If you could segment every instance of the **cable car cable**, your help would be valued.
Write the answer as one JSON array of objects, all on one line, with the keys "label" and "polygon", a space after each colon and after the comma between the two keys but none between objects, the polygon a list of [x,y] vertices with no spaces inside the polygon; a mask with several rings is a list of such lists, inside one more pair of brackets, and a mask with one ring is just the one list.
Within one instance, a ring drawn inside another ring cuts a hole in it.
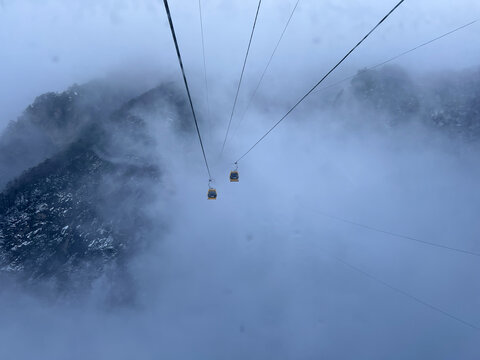
[{"label": "cable car cable", "polygon": [[251,33],[243,65],[241,74],[236,93],[233,106],[228,125],[221,151],[220,156],[223,152],[226,144],[232,121],[235,111],[242,82],[247,62],[255,30],[262,1],[263,0],[259,0],[259,1]]},{"label": "cable car cable", "polygon": [[405,0],[400,0],[393,9],[388,12],[364,37],[340,60],[337,64],[324,75],[322,79],[315,84],[292,108],[276,123],[245,153],[236,161],[237,163],[243,159],[247,155],[285,119],[319,86],[323,81],[345,61],[366,39],[388,18]]},{"label": "cable car cable", "polygon": [[480,327],[472,323],[462,319],[442,309],[423,300],[418,297],[390,284],[379,278],[367,272],[360,268],[349,263],[344,260],[337,257],[334,257],[336,261],[340,262],[347,267],[384,286],[408,298],[429,308],[435,311],[460,323],[476,330],[480,330]]},{"label": "cable car cable", "polygon": [[456,252],[470,255],[480,257],[480,253],[478,253],[458,248],[440,244],[431,242],[417,238],[404,235],[384,230],[367,225],[356,222],[343,218],[331,215],[321,211],[315,210],[313,212],[322,216],[352,225],[366,229],[372,231],[388,235],[393,237],[400,238],[420,243],[429,246],[439,248]]},{"label": "cable car cable", "polygon": [[212,178],[209,165],[207,159],[201,135],[199,128],[197,119],[192,100],[182,60],[178,43],[174,27],[173,22],[168,3],[168,0],[164,0],[164,3],[169,22],[170,27],[172,36],[174,41],[177,55],[187,93],[193,117],[195,123],[196,131],[198,136],[202,151],[207,171],[210,179]]},{"label": "cable car cable", "polygon": [[239,122],[231,138],[231,139],[235,136],[239,129],[241,124],[249,110],[252,103],[263,81],[266,74],[275,55],[279,47],[280,43],[281,43],[288,28],[294,15],[301,0],[297,0],[297,1],[282,32],[280,37],[261,76],[255,88],[243,114],[239,121]]},{"label": "cable car cable", "polygon": [[[470,26],[478,22],[478,19],[464,25],[435,38],[417,46],[407,51],[401,53],[393,57],[378,64],[361,71],[368,71],[373,70],[393,61],[410,53],[415,51],[436,41],[446,37],[454,33]],[[321,88],[314,92],[317,93],[338,85],[344,82],[354,78],[358,75],[356,74],[345,78],[339,81],[329,85]]]},{"label": "cable car cable", "polygon": [[198,0],[199,11],[200,25],[201,33],[202,45],[203,63],[204,71],[205,89],[206,93],[207,111],[207,115],[209,119],[210,117],[210,109],[209,88],[208,84],[207,67],[206,63],[205,44],[204,33],[203,14],[201,0]]}]

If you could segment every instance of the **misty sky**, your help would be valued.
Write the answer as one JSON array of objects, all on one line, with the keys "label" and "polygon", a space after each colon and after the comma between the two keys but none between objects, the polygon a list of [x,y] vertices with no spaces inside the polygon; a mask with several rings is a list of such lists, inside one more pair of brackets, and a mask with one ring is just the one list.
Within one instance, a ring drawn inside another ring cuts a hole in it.
[{"label": "misty sky", "polygon": [[[113,73],[117,76],[142,75],[158,82],[178,70],[162,2],[153,0],[45,0],[3,0],[0,10],[0,41],[2,45],[0,91],[1,125],[14,118],[39,94],[48,91],[60,91],[74,83],[81,83]],[[266,80],[266,84],[282,89],[293,87],[290,97],[297,98],[312,84],[312,78],[318,78],[336,61],[391,8],[394,2],[373,0],[357,1],[306,1],[302,1]],[[480,2],[473,0],[463,0],[454,4],[450,0],[408,1],[354,55],[337,73],[339,77],[363,67],[380,62],[407,49],[475,19],[480,12]],[[212,96],[221,96],[228,88],[232,93],[240,71],[256,4],[256,0],[204,0],[207,63],[210,81],[215,85]],[[439,68],[459,69],[474,66],[480,54],[477,25],[400,60],[414,71],[433,70]],[[259,76],[294,4],[293,0],[264,0],[245,83],[246,88]],[[192,86],[201,92],[202,67],[198,13],[198,2],[194,0],[173,1],[171,5],[187,69],[192,79]]]},{"label": "misty sky", "polygon": [[[223,160],[211,162],[220,198],[216,203],[205,201],[207,181],[196,138],[184,139],[154,116],[147,121],[158,143],[156,150],[166,171],[155,192],[166,195],[148,211],[169,225],[166,233],[152,239],[152,250],[135,257],[127,267],[135,280],[136,304],[130,308],[105,309],[104,301],[108,278],[98,279],[86,301],[50,303],[16,291],[0,291],[0,359],[298,359],[396,359],[477,360],[480,355],[480,332],[394,291],[335,260],[341,258],[384,281],[466,321],[480,326],[479,258],[377,233],[325,217],[324,213],[444,245],[480,252],[480,202],[478,145],[458,143],[416,124],[390,130],[375,112],[347,106],[335,111],[316,108],[313,100],[300,108],[240,165],[241,182],[231,186],[226,179],[234,158],[242,153],[364,35],[397,2],[388,0],[338,1],[303,0],[270,70],[245,127],[228,147]],[[48,91],[58,91],[99,78],[120,79],[120,87],[132,81],[143,91],[168,80],[183,85],[162,2],[150,0],[3,0],[0,4],[0,130],[39,95]],[[208,155],[215,160],[231,106],[256,6],[256,0],[204,0],[208,77],[210,82],[213,131],[205,134]],[[480,1],[407,0],[331,78],[331,82],[357,72],[480,17]],[[396,61],[418,80],[430,74],[471,69],[480,65],[480,23]],[[171,7],[194,99],[203,118],[206,113],[197,0],[171,0]],[[241,108],[262,71],[295,1],[291,0],[264,0],[240,99]]]}]

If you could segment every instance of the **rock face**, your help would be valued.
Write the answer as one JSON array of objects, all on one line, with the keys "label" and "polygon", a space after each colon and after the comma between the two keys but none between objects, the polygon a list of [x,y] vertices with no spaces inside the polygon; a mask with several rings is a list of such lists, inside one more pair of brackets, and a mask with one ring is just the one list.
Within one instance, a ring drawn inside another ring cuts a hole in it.
[{"label": "rock face", "polygon": [[398,119],[412,116],[417,114],[420,110],[419,90],[415,85],[406,72],[400,68],[394,67],[386,67],[379,70],[359,72],[357,76],[352,80],[351,85],[355,94],[358,99],[377,110],[383,110],[388,111]]},{"label": "rock face", "polygon": [[395,123],[400,123],[411,120],[421,121],[427,125],[470,141],[480,139],[480,69],[472,70],[457,74],[443,74],[414,81],[405,71],[396,66],[386,66],[382,69],[362,71],[352,80],[351,87],[354,97],[362,103],[376,111],[382,111],[387,113],[393,118]]},{"label": "rock face", "polygon": [[110,85],[99,82],[94,82],[81,86],[75,85],[63,93],[48,93],[40,96],[28,107],[17,121],[11,123],[4,133],[0,135],[0,190],[11,180],[20,175],[22,171],[37,165],[48,157],[52,156],[77,138],[82,128],[96,122],[101,122],[108,118],[110,114],[133,96],[129,91],[120,91]]},{"label": "rock face", "polygon": [[[158,159],[153,155],[155,142],[149,135],[148,126],[144,117],[153,116],[161,122],[166,108],[178,119],[184,118],[185,104],[171,87],[163,86],[125,102],[125,96],[116,94],[104,94],[105,90],[90,85],[83,87],[76,86],[61,94],[46,94],[36,99],[17,122],[12,123],[0,141],[0,166],[2,170],[0,182],[8,183],[0,195],[0,271],[27,279],[54,279],[58,285],[69,283],[80,271],[91,280],[101,275],[104,267],[145,246],[145,237],[154,227],[148,212],[149,204],[155,201],[154,185],[162,178]],[[181,129],[189,127],[179,120],[177,126]]]}]

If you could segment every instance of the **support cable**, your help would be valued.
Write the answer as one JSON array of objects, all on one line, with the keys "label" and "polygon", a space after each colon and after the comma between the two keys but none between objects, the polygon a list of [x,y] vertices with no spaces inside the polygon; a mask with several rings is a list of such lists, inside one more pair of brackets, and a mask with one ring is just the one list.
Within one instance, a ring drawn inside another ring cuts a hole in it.
[{"label": "support cable", "polygon": [[[204,71],[205,89],[206,95],[207,111],[207,115],[209,119],[210,119],[210,103],[209,88],[208,81],[207,68],[206,61],[205,40],[204,32],[203,15],[201,0],[198,0],[199,12],[200,23],[201,33],[202,45],[203,63]],[[210,120],[209,121],[210,124]]]},{"label": "support cable", "polygon": [[390,236],[407,240],[423,244],[424,245],[443,249],[473,256],[480,257],[480,253],[449,246],[431,242],[417,238],[404,235],[377,228],[367,225],[356,222],[343,218],[331,215],[321,211],[315,210],[314,213],[322,216],[328,218],[345,223],[366,229],[370,231],[376,232],[388,235]]},{"label": "support cable", "polygon": [[243,114],[239,121],[234,133],[231,138],[232,139],[236,134],[241,125],[241,124],[249,110],[258,91],[271,64],[272,61],[279,47],[280,43],[281,43],[288,28],[295,13],[300,2],[300,0],[297,1],[282,32],[280,37],[275,47],[265,68],[255,88]]},{"label": "support cable", "polygon": [[418,297],[411,294],[399,288],[394,286],[371,274],[358,267],[351,264],[340,258],[334,257],[336,261],[340,262],[347,267],[380,284],[404,296],[441,314],[460,323],[476,330],[480,330],[480,327],[468,321],[462,319],[442,309],[423,300]]},{"label": "support cable", "polygon": [[262,0],[259,1],[251,33],[245,57],[241,74],[236,93],[233,106],[228,125],[221,151],[221,156],[224,150],[230,129],[232,121],[235,111],[242,82],[247,62],[255,30],[261,5]]},{"label": "support cable", "polygon": [[199,128],[197,119],[192,100],[182,60],[178,43],[175,31],[171,14],[168,3],[168,0],[164,0],[164,3],[169,22],[170,27],[172,35],[175,45],[176,51],[183,77],[184,82],[188,96],[189,102],[191,109],[196,129],[198,137],[201,147],[205,163],[209,178],[210,181],[212,178],[209,165],[207,159],[201,135]]},{"label": "support cable", "polygon": [[[395,56],[376,65],[370,67],[361,71],[370,71],[376,69],[397,59],[415,51],[430,44],[448,36],[454,33],[470,26],[478,22],[478,19],[464,25],[435,38],[419,45],[407,51],[401,53]],[[356,74],[347,77],[339,81],[324,87],[323,87],[314,92],[317,93],[338,85],[344,82],[354,78],[358,75]]]},{"label": "support cable", "polygon": [[406,0],[401,0],[396,4],[394,8],[387,13],[375,26],[375,27],[368,32],[338,63],[330,70],[324,75],[322,79],[315,84],[292,108],[276,123],[246,152],[234,163],[238,163],[240,161],[246,156],[264,139],[284,120],[313,92],[314,92],[317,87],[334,71],[361,45],[392,13]]}]

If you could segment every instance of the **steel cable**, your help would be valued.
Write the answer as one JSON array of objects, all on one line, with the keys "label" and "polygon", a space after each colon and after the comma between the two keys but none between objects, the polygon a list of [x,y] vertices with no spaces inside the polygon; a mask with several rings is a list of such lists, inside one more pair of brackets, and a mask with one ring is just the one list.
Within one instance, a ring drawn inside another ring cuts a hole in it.
[{"label": "steel cable", "polygon": [[345,61],[366,39],[388,18],[405,0],[402,0],[396,4],[394,8],[389,11],[358,43],[331,69],[301,98],[296,103],[280,120],[276,123],[247,151],[240,157],[234,162],[237,163],[243,159],[246,156],[264,139],[284,120],[320,85],[323,81]]},{"label": "steel cable", "polygon": [[210,181],[212,178],[210,169],[206,155],[205,150],[200,131],[190,92],[188,84],[180,51],[175,31],[171,14],[168,3],[168,0],[164,0],[164,3],[169,22],[170,27],[172,35],[175,45],[177,55],[182,73],[184,82],[186,89],[194,121],[198,137],[201,147],[206,167]]}]

